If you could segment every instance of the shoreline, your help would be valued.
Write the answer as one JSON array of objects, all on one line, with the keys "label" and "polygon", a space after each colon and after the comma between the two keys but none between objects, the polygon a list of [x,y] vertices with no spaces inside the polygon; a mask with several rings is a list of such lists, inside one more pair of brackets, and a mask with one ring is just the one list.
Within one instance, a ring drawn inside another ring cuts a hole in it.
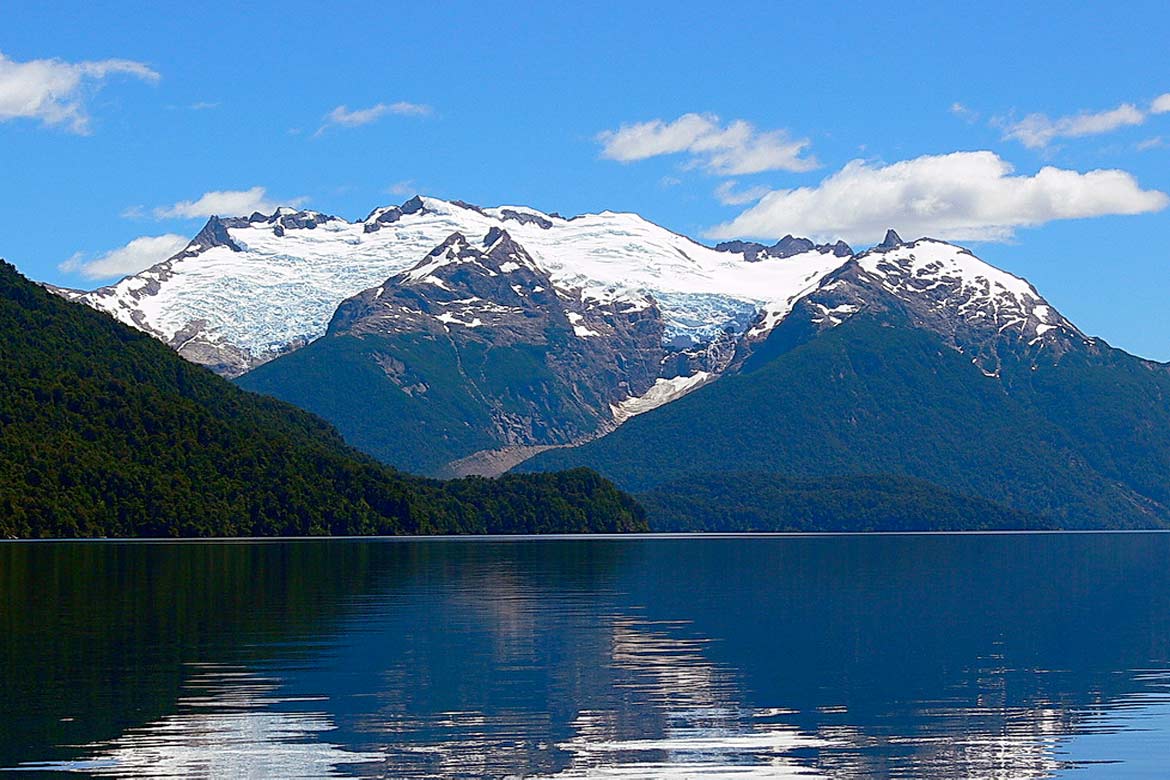
[{"label": "shoreline", "polygon": [[775,539],[798,539],[850,537],[935,536],[988,536],[1166,534],[1170,529],[1082,529],[1050,530],[897,531],[749,532],[660,532],[618,534],[608,533],[588,534],[481,534],[425,535],[314,536],[209,537],[170,538],[148,537],[103,537],[0,539],[0,544],[35,543],[112,543],[157,544],[321,542],[336,541],[426,542],[430,541],[459,542],[497,542],[653,540],[736,539],[764,538]]}]

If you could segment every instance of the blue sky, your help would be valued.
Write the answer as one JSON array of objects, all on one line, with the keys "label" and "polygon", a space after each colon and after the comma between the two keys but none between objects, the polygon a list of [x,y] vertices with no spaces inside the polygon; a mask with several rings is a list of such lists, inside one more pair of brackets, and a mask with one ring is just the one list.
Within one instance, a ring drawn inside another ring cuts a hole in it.
[{"label": "blue sky", "polygon": [[32,278],[88,289],[196,233],[209,211],[292,202],[352,219],[417,192],[489,205],[515,202],[565,214],[626,209],[704,241],[732,235],[776,238],[787,232],[844,237],[857,247],[878,242],[887,223],[909,238],[925,232],[972,246],[984,259],[1027,278],[1082,329],[1143,356],[1170,361],[1170,206],[1170,60],[1164,40],[1170,17],[1166,2],[1030,4],[855,3],[628,3],[592,8],[575,4],[431,3],[333,4],[286,2],[266,8],[211,3],[6,3],[0,38],[0,253]]}]

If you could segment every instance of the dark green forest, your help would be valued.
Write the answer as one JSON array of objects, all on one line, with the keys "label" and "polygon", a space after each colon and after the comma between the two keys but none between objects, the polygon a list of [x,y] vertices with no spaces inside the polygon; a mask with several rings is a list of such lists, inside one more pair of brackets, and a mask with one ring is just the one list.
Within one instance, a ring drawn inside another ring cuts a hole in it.
[{"label": "dark green forest", "polygon": [[921,480],[875,475],[805,478],[759,473],[709,474],[671,482],[636,496],[647,510],[653,530],[666,532],[821,532],[1000,530],[1043,530],[1057,527],[1051,520],[1010,509],[982,499],[962,496]]},{"label": "dark green forest", "polygon": [[[303,348],[257,367],[234,381],[242,388],[285,400],[331,421],[352,445],[383,461],[415,473],[434,474],[449,462],[479,450],[501,446],[490,432],[495,429],[479,394],[459,369],[461,357],[452,343],[421,335],[361,336],[330,334]],[[372,357],[377,354],[393,355],[413,368],[411,381],[427,381],[428,390],[424,399],[407,394],[393,384]]]},{"label": "dark green forest", "polygon": [[23,278],[11,265],[0,261],[0,535],[7,537],[155,537],[476,533],[610,532],[646,530],[644,513],[634,500],[591,471],[580,469],[554,474],[441,482],[400,473],[349,447],[328,423],[291,405],[241,390],[208,370],[186,362],[165,345],[80,304],[69,303]]}]

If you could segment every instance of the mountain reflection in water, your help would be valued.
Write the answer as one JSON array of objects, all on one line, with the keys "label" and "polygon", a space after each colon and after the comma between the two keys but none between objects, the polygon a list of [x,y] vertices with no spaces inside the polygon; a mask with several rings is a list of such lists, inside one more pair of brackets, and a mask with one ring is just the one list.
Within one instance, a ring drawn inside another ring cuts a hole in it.
[{"label": "mountain reflection in water", "polygon": [[111,776],[489,778],[918,778],[1162,777],[1157,757],[1170,754],[1170,534],[475,541],[336,541],[236,544],[74,544],[0,545],[0,766],[23,773],[68,772]]}]

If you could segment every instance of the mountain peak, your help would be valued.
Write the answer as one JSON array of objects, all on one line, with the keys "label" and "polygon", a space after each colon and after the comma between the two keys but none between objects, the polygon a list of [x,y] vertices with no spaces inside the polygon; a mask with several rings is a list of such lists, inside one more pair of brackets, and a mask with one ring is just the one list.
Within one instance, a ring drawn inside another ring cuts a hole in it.
[{"label": "mountain peak", "polygon": [[395,223],[405,215],[424,214],[428,212],[425,201],[417,194],[401,204],[396,206],[385,206],[374,209],[363,221],[363,232],[367,234],[377,232],[382,226]]},{"label": "mountain peak", "polygon": [[806,252],[814,250],[816,246],[813,241],[806,238],[799,238],[792,235],[788,234],[767,250],[770,257],[786,258]]},{"label": "mountain peak", "polygon": [[490,248],[502,241],[510,241],[511,238],[507,231],[493,225],[483,239],[483,245]]},{"label": "mountain peak", "polygon": [[840,239],[831,245],[826,245],[832,254],[837,257],[849,257],[853,255],[852,247]]},{"label": "mountain peak", "polygon": [[420,264],[425,264],[428,258],[436,257],[452,251],[457,255],[463,252],[471,243],[463,232],[459,231],[455,231],[450,234],[441,243],[434,247],[424,260]]},{"label": "mountain peak", "polygon": [[888,229],[882,242],[875,247],[875,249],[886,250],[896,248],[900,246],[904,243],[900,236],[893,228]]},{"label": "mountain peak", "polygon": [[188,245],[187,249],[196,249],[200,251],[217,246],[224,246],[235,252],[242,252],[241,248],[230,236],[223,220],[216,216],[211,216],[204,227],[200,230]]},{"label": "mountain peak", "polygon": [[838,258],[847,258],[853,255],[852,247],[840,240],[833,244],[816,244],[808,238],[798,237],[788,234],[771,246],[751,241],[734,240],[719,243],[714,247],[716,251],[742,254],[746,262],[756,262],[766,259],[785,259],[813,251],[823,254],[830,254]]}]

